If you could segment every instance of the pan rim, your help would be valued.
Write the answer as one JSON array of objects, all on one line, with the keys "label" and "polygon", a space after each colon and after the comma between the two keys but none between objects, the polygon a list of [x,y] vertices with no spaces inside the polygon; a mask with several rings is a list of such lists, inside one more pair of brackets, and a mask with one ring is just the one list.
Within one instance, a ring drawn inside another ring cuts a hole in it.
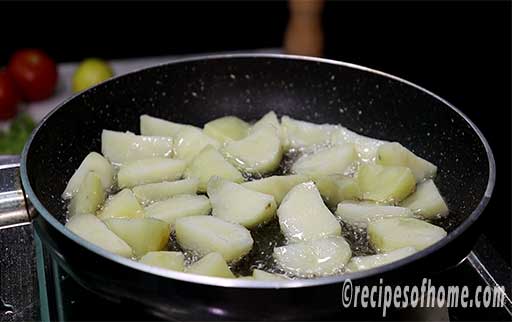
[{"label": "pan rim", "polygon": [[[139,69],[110,79],[91,88],[73,95],[58,105],[48,114],[43,119],[33,131],[24,147],[21,158],[20,171],[22,184],[28,198],[39,214],[54,228],[69,239],[102,257],[133,269],[156,275],[181,281],[206,285],[237,288],[273,289],[311,287],[338,283],[342,283],[346,280],[356,280],[378,275],[406,265],[426,256],[444,247],[470,227],[480,216],[490,200],[495,185],[496,175],[496,169],[495,160],[489,144],[482,132],[466,115],[453,105],[436,94],[416,84],[404,79],[378,70],[355,64],[323,58],[294,55],[265,53],[237,53],[233,54],[218,54],[193,56]],[[440,241],[410,256],[386,265],[363,271],[312,279],[275,281],[254,281],[239,279],[229,279],[205,276],[183,273],[145,265],[109,252],[85,240],[69,230],[51,214],[37,197],[29,181],[27,165],[27,160],[32,141],[51,116],[70,101],[104,83],[114,81],[119,78],[146,70],[171,65],[204,60],[225,59],[231,58],[261,58],[284,59],[315,62],[346,67],[383,76],[415,88],[429,95],[457,113],[475,132],[485,148],[488,160],[489,172],[487,187],[482,198],[477,206],[461,224]]]}]

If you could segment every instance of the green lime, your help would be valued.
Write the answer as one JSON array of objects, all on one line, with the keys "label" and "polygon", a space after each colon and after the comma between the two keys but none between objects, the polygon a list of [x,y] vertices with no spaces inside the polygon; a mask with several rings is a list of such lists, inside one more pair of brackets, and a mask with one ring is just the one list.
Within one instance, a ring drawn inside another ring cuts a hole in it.
[{"label": "green lime", "polygon": [[72,88],[73,92],[78,92],[84,90],[97,84],[113,76],[113,71],[109,64],[105,61],[100,59],[94,58],[88,58],[81,62],[75,71],[73,75],[72,82]]}]

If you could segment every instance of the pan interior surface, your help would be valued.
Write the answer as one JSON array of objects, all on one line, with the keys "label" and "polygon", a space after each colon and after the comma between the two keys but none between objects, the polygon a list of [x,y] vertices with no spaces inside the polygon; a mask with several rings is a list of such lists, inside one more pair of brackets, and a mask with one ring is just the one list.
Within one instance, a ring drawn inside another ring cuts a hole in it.
[{"label": "pan interior surface", "polygon": [[[66,206],[60,196],[72,174],[89,151],[101,151],[101,130],[106,129],[139,133],[139,115],[146,114],[177,122],[201,126],[212,119],[228,115],[235,115],[247,121],[256,120],[272,109],[280,116],[287,115],[297,119],[320,123],[340,124],[361,134],[389,141],[398,141],[418,155],[438,165],[436,184],[451,209],[451,214],[442,225],[451,232],[473,214],[478,217],[482,200],[489,197],[494,171],[492,157],[483,137],[460,113],[433,95],[398,79],[351,65],[320,60],[259,55],[250,56],[211,57],[207,59],[194,59],[150,68],[116,78],[75,96],[53,112],[35,132],[23,156],[24,185],[30,197],[47,210],[37,209],[44,216],[53,215],[60,223],[64,223]],[[61,225],[57,225],[58,231],[65,228]]]}]

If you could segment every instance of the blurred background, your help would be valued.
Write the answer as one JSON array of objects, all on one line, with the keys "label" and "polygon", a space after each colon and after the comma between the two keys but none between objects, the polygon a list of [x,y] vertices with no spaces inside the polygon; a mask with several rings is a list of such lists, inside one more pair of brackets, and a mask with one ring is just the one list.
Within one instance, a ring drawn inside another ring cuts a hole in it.
[{"label": "blurred background", "polygon": [[73,70],[77,63],[89,57],[100,57],[108,62],[112,60],[228,51],[272,49],[289,53],[319,56],[364,65],[402,77],[420,85],[442,96],[459,108],[473,120],[489,140],[495,154],[498,172],[495,192],[487,212],[486,235],[509,263],[511,251],[511,210],[510,206],[511,160],[511,3],[507,1],[480,2],[442,1],[420,2],[348,1],[240,2],[189,2],[64,2],[45,3],[37,2],[5,3],[0,5],[2,38],[0,49],[0,66],[7,65],[12,54],[21,48],[40,48],[58,64],[70,61]]}]

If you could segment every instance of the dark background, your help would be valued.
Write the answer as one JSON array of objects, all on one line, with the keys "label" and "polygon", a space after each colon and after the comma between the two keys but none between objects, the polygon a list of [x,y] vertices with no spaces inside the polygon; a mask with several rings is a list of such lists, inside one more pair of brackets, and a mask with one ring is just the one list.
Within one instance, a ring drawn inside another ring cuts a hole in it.
[{"label": "dark background", "polygon": [[[493,198],[486,212],[487,222],[482,223],[489,238],[510,264],[511,258],[511,158],[511,2],[382,2],[327,2],[324,13],[324,27],[326,39],[325,57],[359,64],[385,71],[407,79],[431,90],[457,106],[473,120],[488,139],[493,149],[497,165],[497,182]],[[244,49],[280,47],[288,16],[287,2],[194,2],[151,2],[27,3],[0,4],[0,26],[1,30],[0,65],[4,65],[12,52],[19,47],[41,47],[58,61],[75,61],[91,56],[113,58],[179,54]]]}]

